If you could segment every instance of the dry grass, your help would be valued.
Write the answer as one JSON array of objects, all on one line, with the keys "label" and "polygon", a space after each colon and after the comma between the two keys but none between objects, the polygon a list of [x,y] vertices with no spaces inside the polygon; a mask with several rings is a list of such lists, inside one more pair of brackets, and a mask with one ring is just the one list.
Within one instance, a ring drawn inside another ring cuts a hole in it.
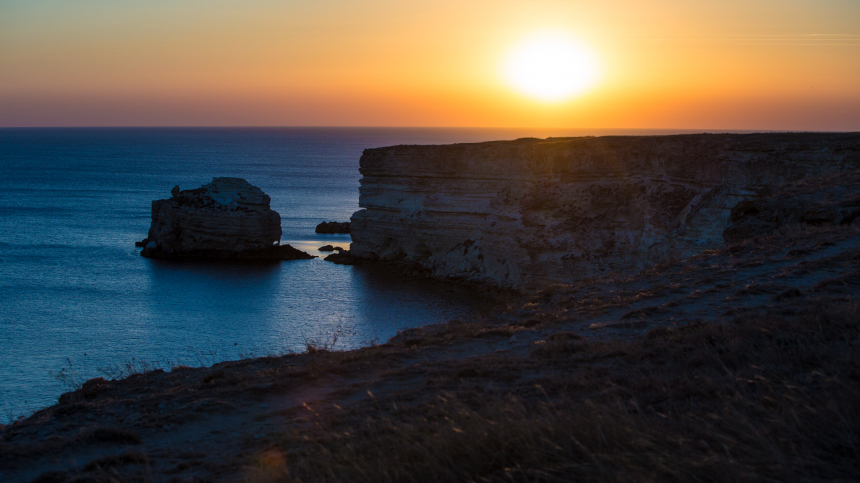
[{"label": "dry grass", "polygon": [[[73,472],[53,471],[45,472],[34,479],[31,483],[152,483],[153,479],[149,469],[150,460],[144,453],[132,451],[126,451],[121,453],[107,456],[94,460],[83,466],[83,473],[79,474]],[[125,469],[122,475],[117,469]],[[127,467],[133,467],[133,471],[129,472]]]},{"label": "dry grass", "polygon": [[[446,323],[433,326],[414,328],[398,332],[397,336],[393,337],[389,342],[398,345],[415,348],[439,345],[456,340],[497,335],[505,335],[500,332],[493,332],[497,327],[479,318],[467,320],[458,317]],[[507,333],[508,337],[513,333]]]},{"label": "dry grass", "polygon": [[[816,300],[797,316],[741,318],[727,325],[696,325],[651,331],[642,341],[609,343],[585,342],[573,334],[557,335],[536,346],[527,358],[500,364],[498,357],[469,361],[468,371],[455,364],[438,368],[433,387],[368,400],[348,409],[310,410],[307,425],[283,432],[270,448],[249,463],[248,481],[721,481],[754,480],[792,481],[853,480],[860,472],[860,304],[846,300]],[[515,375],[516,382],[504,381],[499,371]]]}]

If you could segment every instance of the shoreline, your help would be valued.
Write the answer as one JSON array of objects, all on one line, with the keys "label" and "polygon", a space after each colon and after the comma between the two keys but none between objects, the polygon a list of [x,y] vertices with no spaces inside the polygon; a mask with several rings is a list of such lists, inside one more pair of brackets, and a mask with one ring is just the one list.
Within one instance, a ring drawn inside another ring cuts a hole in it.
[{"label": "shoreline", "polygon": [[[241,340],[238,359],[230,356],[235,352],[233,340],[216,340],[207,338],[203,345],[190,346],[181,351],[158,355],[154,357],[139,353],[129,354],[126,358],[110,361],[102,365],[94,366],[91,362],[75,360],[73,364],[68,363],[69,357],[63,356],[68,362],[50,369],[49,374],[52,380],[60,380],[63,385],[62,389],[49,395],[50,401],[44,405],[21,404],[0,406],[4,411],[0,420],[0,425],[7,425],[17,420],[31,417],[34,413],[56,404],[62,394],[77,389],[87,380],[100,377],[112,379],[111,374],[140,374],[144,368],[160,369],[168,371],[174,366],[205,368],[226,362],[235,362],[262,357],[277,357],[300,354],[304,347],[283,348],[272,348],[267,351],[251,347],[241,348]],[[438,295],[447,294],[481,300],[469,308],[470,313],[487,313],[492,302],[485,299],[495,297],[498,291],[489,287],[482,287],[467,283],[448,283],[419,274],[403,271],[395,264],[376,263],[360,265],[359,269],[366,276],[377,283],[381,280]],[[281,263],[300,263],[304,261],[288,261],[261,259],[212,259],[198,258],[176,259],[155,259],[148,259],[148,261],[178,267],[194,268],[212,265],[237,268],[246,267],[265,267],[276,266]],[[357,345],[346,342],[350,350],[367,347],[380,340],[369,334]],[[318,255],[314,262],[335,265]],[[338,350],[344,350],[344,337],[338,340]],[[309,241],[305,245],[319,247],[321,242]],[[308,335],[313,339],[323,341],[326,337]],[[328,330],[333,328],[327,324],[322,324]],[[352,332],[355,327],[344,327]],[[433,325],[443,322],[431,322],[427,325]],[[337,242],[348,247],[349,243]],[[67,375],[58,377],[64,371]],[[72,382],[63,382],[64,378]],[[27,399],[33,399],[32,393]]]},{"label": "shoreline", "polygon": [[[727,481],[740,474],[792,478],[825,472],[835,478],[858,469],[848,459],[820,452],[821,437],[848,450],[838,431],[853,429],[858,421],[833,419],[860,402],[851,367],[839,361],[858,356],[850,347],[859,339],[860,228],[840,226],[799,228],[787,234],[749,240],[630,277],[547,287],[535,294],[509,298],[493,317],[460,320],[404,331],[385,343],[351,351],[310,350],[301,354],[220,363],[208,368],[178,368],[171,372],[150,372],[117,381],[92,380],[54,405],[0,430],[0,466],[4,481],[58,481],[112,474],[133,482],[146,471],[150,481],[169,481],[175,477],[214,481],[328,480],[339,474],[363,481],[421,469],[417,480],[448,478],[455,474],[501,480],[514,471],[551,480],[600,474],[631,480],[724,474]],[[740,437],[739,409],[748,407],[752,431],[776,431],[806,457],[781,443],[762,453],[763,436]],[[763,411],[800,411],[801,420],[752,416]],[[827,396],[832,402],[813,415],[802,408]],[[690,446],[669,443],[678,431],[691,437]],[[588,435],[600,430],[608,435],[609,447]],[[805,347],[806,353],[786,352],[778,347]],[[779,395],[784,393],[803,403],[799,406]],[[804,434],[813,422],[819,435]],[[660,466],[667,457],[677,462],[672,466]],[[721,440],[729,453],[714,448]],[[794,463],[775,467],[784,458]],[[502,460],[490,464],[492,453]]]},{"label": "shoreline", "polygon": [[[419,481],[600,480],[625,481],[775,479],[850,479],[859,472],[860,409],[860,203],[856,135],[831,143],[822,135],[696,136],[668,139],[599,139],[525,140],[436,147],[397,146],[364,151],[360,211],[353,216],[355,256],[399,266],[403,280],[429,275],[447,280],[444,287],[477,286],[496,307],[486,313],[460,316],[442,323],[400,330],[386,342],[352,350],[335,350],[339,332],[304,339],[302,353],[221,362],[210,367],[148,371],[115,380],[92,379],[60,397],[59,402],[0,429],[0,478],[14,482],[131,481]],[[484,149],[503,160],[514,150],[515,177],[502,167],[479,162]],[[437,154],[421,166],[397,154],[421,157],[429,150]],[[473,187],[489,168],[501,174]],[[607,159],[616,163],[608,176],[603,168]]]}]

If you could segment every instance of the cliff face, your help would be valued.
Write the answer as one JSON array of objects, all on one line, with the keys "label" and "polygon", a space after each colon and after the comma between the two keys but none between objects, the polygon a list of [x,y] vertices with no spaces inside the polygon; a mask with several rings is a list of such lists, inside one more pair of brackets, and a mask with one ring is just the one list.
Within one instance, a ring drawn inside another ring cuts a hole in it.
[{"label": "cliff face", "polygon": [[357,257],[411,263],[441,278],[458,278],[515,288],[600,277],[613,273],[631,274],[650,267],[657,261],[690,255],[726,244],[723,237],[733,208],[741,201],[755,199],[783,184],[860,168],[860,134],[746,134],[537,139],[440,146],[398,146],[365,150],[361,160],[360,210],[351,217],[352,253]]},{"label": "cliff face", "polygon": [[287,245],[282,247],[274,246],[280,241],[281,233],[280,214],[270,209],[270,197],[257,187],[253,186],[243,179],[219,177],[197,189],[180,191],[177,186],[172,192],[172,198],[152,201],[152,222],[142,255],[161,258],[184,257],[219,257],[312,258]]}]

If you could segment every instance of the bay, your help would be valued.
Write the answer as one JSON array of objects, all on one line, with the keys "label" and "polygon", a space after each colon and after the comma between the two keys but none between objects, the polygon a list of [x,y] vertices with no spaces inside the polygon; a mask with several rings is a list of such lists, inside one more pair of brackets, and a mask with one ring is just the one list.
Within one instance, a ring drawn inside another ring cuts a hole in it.
[{"label": "bay", "polygon": [[0,411],[0,418],[13,418],[53,403],[73,383],[97,376],[117,374],[125,365],[169,368],[169,364],[206,365],[225,360],[305,350],[308,343],[330,343],[336,335],[339,350],[385,341],[400,330],[472,315],[484,308],[464,289],[427,281],[409,280],[380,268],[339,266],[318,259],[275,263],[168,262],[141,258],[133,243],[145,237],[149,226],[151,200],[167,198],[173,185],[194,189],[218,176],[241,176],[267,193],[282,219],[282,241],[315,255],[324,243],[348,247],[349,235],[316,235],[313,228],[321,221],[345,221],[358,209],[359,161],[363,148],[402,144],[435,144],[552,136],[664,133],[668,131],[405,128],[0,128]]}]

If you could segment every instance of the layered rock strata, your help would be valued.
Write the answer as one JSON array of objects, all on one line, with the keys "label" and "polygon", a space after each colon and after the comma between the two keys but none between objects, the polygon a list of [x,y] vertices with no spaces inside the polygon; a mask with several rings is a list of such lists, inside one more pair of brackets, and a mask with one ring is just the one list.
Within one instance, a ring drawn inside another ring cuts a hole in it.
[{"label": "layered rock strata", "polygon": [[215,177],[212,182],[196,189],[180,190],[178,186],[172,189],[172,198],[152,201],[152,223],[141,254],[148,257],[160,258],[195,257],[218,258],[259,258],[292,259],[313,257],[290,246],[279,244],[281,233],[280,214],[270,209],[270,197],[257,187],[240,178]]},{"label": "layered rock strata", "polygon": [[672,260],[721,246],[733,210],[739,203],[764,196],[786,183],[860,169],[860,133],[763,133],[743,134],[558,138],[436,146],[397,146],[365,150],[361,160],[360,210],[351,218],[352,255],[359,258],[401,262],[424,269],[438,278],[455,278],[513,288],[637,273],[660,261]]}]

